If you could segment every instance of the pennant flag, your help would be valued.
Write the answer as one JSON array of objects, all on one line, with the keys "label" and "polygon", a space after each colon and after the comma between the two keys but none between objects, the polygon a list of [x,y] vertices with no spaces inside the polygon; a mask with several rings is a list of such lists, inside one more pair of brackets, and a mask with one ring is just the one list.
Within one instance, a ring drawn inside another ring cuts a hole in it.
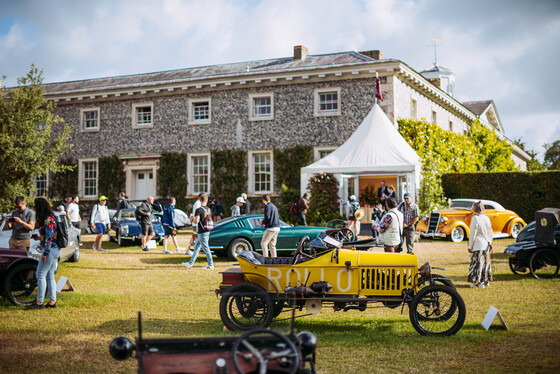
[{"label": "pennant flag", "polygon": [[378,99],[382,101],[384,101],[382,95],[380,88],[380,79],[378,76],[376,79],[376,92],[375,97]]}]

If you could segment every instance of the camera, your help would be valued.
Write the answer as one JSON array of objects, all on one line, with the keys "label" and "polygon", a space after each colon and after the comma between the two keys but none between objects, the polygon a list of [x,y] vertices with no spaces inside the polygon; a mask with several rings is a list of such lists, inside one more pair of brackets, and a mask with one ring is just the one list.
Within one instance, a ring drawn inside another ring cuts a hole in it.
[{"label": "camera", "polygon": [[8,217],[8,222],[14,223],[15,222],[15,218],[11,217]]}]

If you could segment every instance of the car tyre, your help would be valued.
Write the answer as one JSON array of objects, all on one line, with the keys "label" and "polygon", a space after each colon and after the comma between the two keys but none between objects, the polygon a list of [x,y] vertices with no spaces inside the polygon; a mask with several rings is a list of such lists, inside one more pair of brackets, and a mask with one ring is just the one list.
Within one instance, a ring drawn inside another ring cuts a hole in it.
[{"label": "car tyre", "polygon": [[267,328],[270,324],[274,316],[274,303],[271,297],[260,285],[249,282],[241,282],[232,286],[223,293],[219,307],[220,316],[226,328],[232,331],[245,331],[257,328]]},{"label": "car tyre", "polygon": [[3,284],[3,294],[13,305],[20,306],[35,301],[37,297],[37,281],[36,274],[37,264],[29,263],[24,263],[13,267],[5,276]]},{"label": "car tyre", "polygon": [[456,290],[450,287],[440,284],[435,284],[430,286],[420,289],[409,304],[409,317],[413,326],[421,335],[442,336],[448,336],[453,335],[461,329],[464,323],[466,315],[466,308],[463,300]]},{"label": "car tyre", "polygon": [[533,253],[530,258],[529,263],[530,272],[535,279],[549,279],[554,277],[558,274],[560,266],[559,259],[555,252],[549,249],[540,249]]},{"label": "car tyre", "polygon": [[510,236],[514,239],[517,239],[519,233],[523,228],[523,224],[520,222],[516,222],[512,227],[510,232]]},{"label": "car tyre", "polygon": [[232,241],[228,247],[228,251],[227,254],[230,259],[234,261],[237,260],[237,256],[240,252],[245,251],[253,251],[253,247],[249,241],[245,239],[241,238],[237,238]]},{"label": "car tyre", "polygon": [[457,243],[462,242],[465,238],[465,230],[460,226],[458,226],[454,228],[449,236],[449,239],[453,242]]},{"label": "car tyre", "polygon": [[75,243],[75,247],[74,251],[72,255],[68,260],[70,262],[78,262],[80,257],[80,237],[78,237]]},{"label": "car tyre", "polygon": [[512,273],[516,275],[520,275],[526,272],[528,270],[524,267],[522,268],[526,270],[521,271],[520,269],[514,261],[514,259],[510,257],[508,263],[509,261],[509,266]]}]

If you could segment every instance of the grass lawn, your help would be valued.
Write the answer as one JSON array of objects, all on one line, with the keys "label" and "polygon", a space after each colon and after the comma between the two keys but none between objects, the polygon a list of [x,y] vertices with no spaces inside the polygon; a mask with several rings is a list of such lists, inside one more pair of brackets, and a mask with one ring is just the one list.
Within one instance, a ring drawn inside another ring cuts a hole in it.
[{"label": "grass lawn", "polygon": [[[63,275],[69,278],[77,291],[58,294],[59,309],[29,311],[12,305],[0,298],[0,373],[135,373],[137,368],[135,359],[117,363],[108,353],[108,344],[115,336],[124,335],[133,339],[137,334],[137,311],[143,311],[144,337],[165,337],[239,335],[225,330],[218,312],[219,302],[214,292],[220,281],[220,272],[230,268],[233,262],[215,258],[215,271],[202,270],[207,261],[203,253],[194,268],[188,270],[180,264],[187,258],[181,254],[163,255],[161,246],[149,253],[142,252],[139,246],[119,247],[113,243],[104,243],[105,252],[91,251],[93,236],[85,236],[79,263],[61,263],[57,277]],[[464,327],[454,336],[446,338],[422,337],[415,331],[409,321],[407,309],[370,308],[365,311],[334,312],[326,307],[317,315],[296,319],[296,329],[312,331],[318,338],[317,367],[319,373],[400,373],[453,372],[470,373],[493,372],[557,373],[560,369],[560,277],[550,280],[536,280],[527,275],[515,276],[510,271],[503,251],[512,239],[501,239],[494,242],[493,264],[495,280],[488,289],[471,289],[466,281],[469,259],[465,243],[457,244],[444,241],[423,241],[415,245],[420,264],[429,261],[432,265],[447,268],[436,271],[453,279],[467,306],[467,317]],[[496,307],[504,317],[510,332],[495,328],[485,331],[480,324],[491,305]],[[270,327],[288,333],[289,322],[276,322]],[[185,246],[189,237],[184,233],[179,240]]]}]

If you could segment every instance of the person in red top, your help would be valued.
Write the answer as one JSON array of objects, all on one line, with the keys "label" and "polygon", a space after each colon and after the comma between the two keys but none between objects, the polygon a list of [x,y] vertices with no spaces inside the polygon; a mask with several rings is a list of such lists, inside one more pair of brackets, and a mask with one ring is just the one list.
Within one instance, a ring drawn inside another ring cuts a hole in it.
[{"label": "person in red top", "polygon": [[308,209],[309,208],[308,203],[310,197],[309,193],[306,192],[298,202],[298,210],[299,224],[302,226],[307,226],[306,218],[306,214]]}]

